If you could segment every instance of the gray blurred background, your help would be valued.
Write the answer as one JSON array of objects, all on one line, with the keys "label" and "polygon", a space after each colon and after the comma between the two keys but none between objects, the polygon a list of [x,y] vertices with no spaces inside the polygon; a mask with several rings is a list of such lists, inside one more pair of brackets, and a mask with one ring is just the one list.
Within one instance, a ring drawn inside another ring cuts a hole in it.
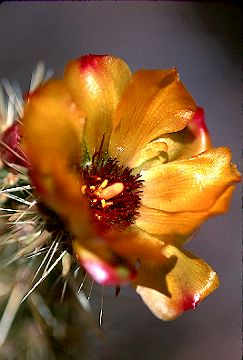
[{"label": "gray blurred background", "polygon": [[[120,1],[89,2],[5,2],[0,5],[0,77],[19,81],[23,89],[27,89],[33,68],[39,60],[45,60],[46,66],[60,71],[68,60],[87,53],[112,54],[122,58],[129,64],[132,70],[143,68],[160,68],[177,67],[183,81],[199,105],[204,107],[208,125],[215,145],[226,145],[232,148],[234,162],[240,164],[242,134],[240,130],[242,122],[241,109],[242,92],[241,79],[242,50],[241,45],[241,11],[239,7],[226,3]],[[153,317],[136,294],[129,288],[123,288],[119,297],[115,298],[111,289],[105,290],[103,325],[104,340],[98,339],[92,334],[88,359],[101,360],[124,360],[128,359],[151,360],[239,360],[241,356],[241,237],[240,186],[238,186],[228,214],[208,221],[187,248],[210,263],[218,273],[221,280],[221,287],[194,310],[186,313],[174,322],[164,323]],[[99,287],[95,287],[91,301],[94,311],[98,314],[100,291]]]}]

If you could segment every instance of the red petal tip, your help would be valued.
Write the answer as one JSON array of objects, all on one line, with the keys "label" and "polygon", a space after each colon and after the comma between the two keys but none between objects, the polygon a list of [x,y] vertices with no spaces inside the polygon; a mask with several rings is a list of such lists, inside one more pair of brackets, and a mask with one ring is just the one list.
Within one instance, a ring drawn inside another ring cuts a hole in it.
[{"label": "red petal tip", "polygon": [[87,271],[94,280],[98,283],[104,285],[118,285],[130,282],[134,278],[136,274],[135,270],[123,265],[113,266],[101,261],[83,260],[82,264]]},{"label": "red petal tip", "polygon": [[2,161],[6,164],[10,164],[11,163],[17,165],[19,165],[25,167],[29,167],[29,164],[27,159],[25,155],[20,146],[21,137],[20,132],[20,126],[18,122],[15,122],[3,132],[1,139],[0,147],[1,153],[1,157]]},{"label": "red petal tip", "polygon": [[198,294],[193,294],[195,295],[190,295],[184,296],[183,301],[181,307],[183,312],[184,311],[190,310],[192,309],[194,310],[199,302],[200,302],[200,295]]},{"label": "red petal tip", "polygon": [[205,122],[204,113],[204,109],[200,107],[198,107],[195,113],[192,121],[196,122],[197,126],[197,128],[200,130],[198,131],[202,130],[207,133],[208,133],[208,130]]},{"label": "red petal tip", "polygon": [[106,55],[102,55],[88,54],[90,55],[86,55],[79,58],[80,70],[83,71],[88,70],[91,68],[92,68],[96,69],[100,64],[103,59],[104,58],[108,56]]}]

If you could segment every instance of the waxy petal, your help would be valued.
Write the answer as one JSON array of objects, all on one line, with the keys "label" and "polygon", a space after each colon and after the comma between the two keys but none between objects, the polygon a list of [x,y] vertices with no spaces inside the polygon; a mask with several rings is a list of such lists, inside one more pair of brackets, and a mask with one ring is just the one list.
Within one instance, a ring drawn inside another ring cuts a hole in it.
[{"label": "waxy petal", "polygon": [[56,156],[58,156],[63,166],[73,166],[81,163],[81,147],[83,132],[85,121],[85,114],[78,109],[76,104],[63,83],[58,80],[51,80],[41,87],[30,96],[24,110],[23,125],[23,138],[22,145],[30,160],[33,170],[35,166],[41,168],[46,172],[51,171],[52,166],[56,161]]},{"label": "waxy petal", "polygon": [[142,204],[150,208],[171,212],[193,212],[204,211],[210,209],[225,191],[235,182],[240,181],[240,175],[235,166],[230,163],[231,154],[228,148],[215,148],[201,154],[196,157],[164,164],[142,172],[142,178],[145,182],[145,185],[142,197]]},{"label": "waxy petal", "polygon": [[[75,233],[83,232],[87,232],[88,216],[87,204],[81,193],[81,179],[78,168],[81,161],[81,144],[84,125],[85,121],[84,114],[80,112],[65,86],[61,81],[55,80],[51,80],[42,87],[35,91],[29,98],[24,110],[23,123],[23,133],[22,146],[31,164],[30,173],[30,177],[43,201],[54,210],[68,222],[71,230]],[[82,217],[83,224],[79,223]]]},{"label": "waxy petal", "polygon": [[193,118],[183,130],[173,133],[165,135],[158,140],[163,143],[167,145],[166,157],[166,162],[170,162],[175,160],[186,159],[199,154],[208,150],[212,147],[211,144],[211,139],[204,120],[204,112],[202,108],[198,108]]},{"label": "waxy petal", "polygon": [[149,143],[143,147],[140,151],[135,164],[134,165],[135,168],[139,168],[138,171],[145,170],[158,165],[176,160],[185,159],[199,154],[211,148],[211,139],[204,120],[204,110],[201,108],[197,108],[196,112],[193,118],[183,130],[174,133],[166,134],[152,142]]},{"label": "waxy petal", "polygon": [[[147,206],[141,206],[139,210],[139,216],[136,221],[136,226],[145,231],[151,234],[163,236],[163,240],[168,235],[172,236],[177,235],[189,235],[193,233],[202,223],[210,217],[213,216],[224,213],[228,210],[230,201],[235,187],[231,186],[218,198],[213,206],[206,211],[196,211],[168,212],[146,207]],[[170,237],[168,241],[171,241]],[[187,239],[186,237],[183,242]]]},{"label": "waxy petal", "polygon": [[98,283],[103,284],[118,285],[132,280],[135,276],[137,271],[136,270],[138,260],[160,265],[162,259],[167,263],[168,263],[167,259],[163,256],[161,252],[164,245],[162,241],[145,233],[145,232],[139,230],[126,232],[115,231],[105,234],[101,237],[98,236],[84,240],[76,238],[72,243],[75,254],[80,264],[84,266],[86,270]]},{"label": "waxy petal", "polygon": [[135,166],[141,149],[149,142],[167,133],[175,132],[183,129],[190,121],[193,117],[196,107],[194,101],[180,81],[177,71],[174,68],[169,70],[143,70],[136,72],[121,99],[113,119],[113,130],[110,141],[109,152],[112,156],[117,157],[122,163],[131,167]]},{"label": "waxy petal", "polygon": [[169,259],[171,263],[171,267],[166,270],[166,263],[156,264],[141,263],[137,278],[133,281],[137,286],[136,290],[150,310],[159,318],[163,320],[172,320],[178,316],[183,312],[190,309],[195,309],[196,305],[217,288],[219,284],[218,278],[216,274],[207,263],[187,252],[170,245],[163,247],[162,255]]},{"label": "waxy petal", "polygon": [[139,156],[136,161],[135,168],[137,172],[141,172],[141,170],[151,169],[152,167],[161,165],[163,163],[167,162],[168,158],[168,147],[166,143],[164,141],[160,140],[156,140],[154,141],[149,143],[140,150]]},{"label": "waxy petal", "polygon": [[64,75],[64,81],[79,107],[84,110],[87,116],[87,121],[85,129],[84,139],[88,150],[91,155],[94,151],[99,149],[104,135],[106,145],[108,142],[112,126],[111,119],[123,93],[131,78],[131,74],[129,69],[125,62],[120,59],[113,56],[103,55],[86,55],[70,62],[66,67]]},{"label": "waxy petal", "polygon": [[125,283],[134,278],[136,274],[137,259],[151,262],[160,263],[161,261],[161,251],[163,246],[163,242],[139,230],[133,232],[132,231],[126,232],[115,231],[100,235],[96,234],[97,235],[86,239],[76,237],[72,243],[75,254],[80,264],[84,266],[88,273],[98,282],[102,284],[114,284]]},{"label": "waxy petal", "polygon": [[161,250],[163,246],[163,242],[156,238],[151,236],[135,227],[131,227],[131,230],[123,233],[117,232],[109,242],[109,246],[115,253],[124,258],[128,259],[132,262],[135,262],[139,259],[146,261],[159,262],[161,261]]}]

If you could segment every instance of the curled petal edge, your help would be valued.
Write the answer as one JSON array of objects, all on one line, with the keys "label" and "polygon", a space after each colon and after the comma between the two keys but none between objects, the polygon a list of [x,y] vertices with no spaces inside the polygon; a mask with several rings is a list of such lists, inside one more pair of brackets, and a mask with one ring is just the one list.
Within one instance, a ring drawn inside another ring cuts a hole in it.
[{"label": "curled petal edge", "polygon": [[166,282],[169,293],[169,296],[156,290],[157,283],[160,283],[164,281],[164,273],[163,266],[160,264],[161,272],[156,265],[151,277],[150,287],[145,287],[134,281],[137,293],[141,296],[143,300],[155,316],[162,320],[166,321],[173,320],[187,310],[195,309],[196,305],[202,301],[208,295],[218,288],[219,282],[217,275],[206,262],[197,258],[188,252],[182,250],[170,245],[166,245],[163,250],[163,255],[169,258],[173,256],[177,258],[174,268],[166,275]]}]

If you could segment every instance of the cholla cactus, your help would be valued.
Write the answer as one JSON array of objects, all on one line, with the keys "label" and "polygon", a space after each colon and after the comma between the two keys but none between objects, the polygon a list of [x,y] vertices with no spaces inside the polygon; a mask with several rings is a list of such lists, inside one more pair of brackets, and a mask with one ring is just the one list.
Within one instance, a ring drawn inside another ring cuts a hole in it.
[{"label": "cholla cactus", "polygon": [[[236,181],[240,181],[240,174],[231,160],[230,150],[224,147],[214,148],[204,121],[203,110],[199,108],[180,80],[176,69],[162,70],[141,70],[132,75],[126,62],[113,56],[86,55],[67,64],[63,79],[46,79],[43,64],[39,65],[33,76],[29,92],[22,98],[20,91],[4,81],[4,88],[9,98],[7,107],[1,99],[1,227],[2,298],[3,314],[0,326],[0,342],[6,359],[15,358],[21,348],[20,359],[55,359],[65,355],[75,357],[76,346],[81,347],[80,333],[84,335],[87,328],[98,331],[96,325],[102,321],[104,285],[113,285],[118,295],[121,284],[130,283],[156,317],[165,320],[173,320],[187,310],[192,309],[219,286],[218,276],[207,263],[184,250],[183,246],[207,218],[227,211]],[[101,285],[101,300],[98,321],[92,316],[89,303],[94,281]]]}]

